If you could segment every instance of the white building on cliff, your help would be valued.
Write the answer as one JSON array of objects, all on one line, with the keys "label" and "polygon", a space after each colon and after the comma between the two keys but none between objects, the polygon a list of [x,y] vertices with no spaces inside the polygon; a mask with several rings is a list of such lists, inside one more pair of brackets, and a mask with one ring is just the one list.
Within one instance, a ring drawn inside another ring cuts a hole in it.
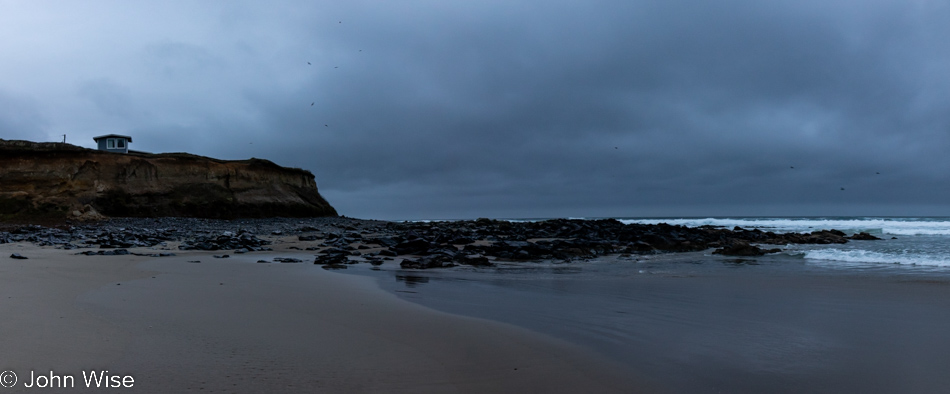
[{"label": "white building on cliff", "polygon": [[94,137],[94,141],[98,144],[98,150],[120,153],[129,153],[128,144],[132,142],[132,138],[129,136],[112,134],[105,135]]}]

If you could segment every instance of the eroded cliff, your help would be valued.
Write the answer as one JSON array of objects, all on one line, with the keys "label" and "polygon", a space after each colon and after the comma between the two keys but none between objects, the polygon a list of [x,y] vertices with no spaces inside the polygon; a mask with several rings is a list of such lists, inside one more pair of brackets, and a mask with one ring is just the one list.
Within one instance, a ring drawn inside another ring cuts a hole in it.
[{"label": "eroded cliff", "polygon": [[0,140],[0,220],[43,218],[95,218],[100,214],[110,216],[148,217],[167,216],[217,218],[303,217],[336,216],[336,211],[318,192],[313,174],[303,169],[281,167],[267,160],[257,159],[228,161],[182,153],[153,154],[141,153],[118,154],[89,149],[67,144]]}]

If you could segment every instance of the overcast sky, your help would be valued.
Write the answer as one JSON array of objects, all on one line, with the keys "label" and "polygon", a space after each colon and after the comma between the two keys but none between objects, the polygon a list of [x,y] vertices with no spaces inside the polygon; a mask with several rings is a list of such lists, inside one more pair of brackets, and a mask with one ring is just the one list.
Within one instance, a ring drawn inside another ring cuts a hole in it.
[{"label": "overcast sky", "polygon": [[321,193],[345,216],[386,219],[509,217],[798,215],[950,215],[950,3],[943,0],[765,1],[756,0],[452,1],[0,1],[0,139],[62,141],[93,148],[93,136],[111,133],[132,135],[131,149],[153,152],[187,152],[224,159],[261,158],[314,172]]}]

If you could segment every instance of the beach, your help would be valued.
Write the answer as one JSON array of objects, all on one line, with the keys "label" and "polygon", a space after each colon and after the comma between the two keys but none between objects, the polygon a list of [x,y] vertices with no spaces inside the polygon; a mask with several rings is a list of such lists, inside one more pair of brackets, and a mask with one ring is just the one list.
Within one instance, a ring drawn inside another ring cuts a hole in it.
[{"label": "beach", "polygon": [[851,392],[874,393],[940,393],[950,387],[950,378],[944,371],[950,363],[950,316],[950,277],[930,275],[836,271],[813,266],[782,256],[740,260],[694,253],[643,257],[638,261],[616,261],[608,258],[575,264],[538,264],[527,267],[509,266],[470,270],[412,272],[407,270],[347,270],[378,278],[381,286],[404,298],[440,310],[508,322],[594,349],[616,362],[649,377],[666,392],[687,393],[834,393]]},{"label": "beach", "polygon": [[[0,313],[3,317],[0,369],[15,372],[19,382],[7,392],[29,392],[40,387],[26,388],[30,376],[74,376],[75,389],[85,388],[83,373],[107,371],[112,375],[133,377],[134,385],[121,391],[148,392],[457,392],[631,392],[646,386],[630,372],[581,347],[515,326],[440,312],[399,299],[379,289],[371,279],[328,272],[312,264],[255,263],[276,254],[251,254],[216,260],[209,251],[181,252],[169,257],[117,256],[86,256],[70,251],[19,243],[0,244]],[[14,252],[29,258],[24,260],[6,258]],[[47,381],[62,384],[62,378]]]},{"label": "beach", "polygon": [[[85,387],[87,374],[108,372],[116,387],[139,392],[477,392],[841,393],[945,392],[950,385],[944,366],[950,365],[950,272],[946,271],[950,221],[943,219],[684,219],[676,227],[638,219],[401,223],[335,218],[224,221],[168,218],[160,219],[121,219],[84,226],[10,228],[0,239],[0,312],[4,318],[0,371],[14,372],[20,381],[8,390],[24,392],[66,382]],[[751,247],[750,240],[803,243]],[[731,246],[744,256],[716,253]],[[9,258],[14,252],[29,259]]]}]

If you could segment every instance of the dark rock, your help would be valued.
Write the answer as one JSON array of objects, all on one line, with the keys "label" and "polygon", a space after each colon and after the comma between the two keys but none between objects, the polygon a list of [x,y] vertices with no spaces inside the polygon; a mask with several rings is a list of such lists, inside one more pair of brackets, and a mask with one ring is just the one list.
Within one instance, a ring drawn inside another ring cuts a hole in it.
[{"label": "dark rock", "polygon": [[628,245],[626,250],[628,253],[645,254],[654,254],[660,252],[654,247],[648,243],[641,241],[637,241]]},{"label": "dark rock", "polygon": [[343,264],[325,264],[320,267],[326,270],[341,269],[348,269],[347,265]]},{"label": "dark rock", "polygon": [[270,244],[270,241],[262,240],[251,234],[242,230],[237,234],[227,231],[216,237],[196,237],[194,240],[182,242],[178,249],[187,250],[232,250],[245,249],[248,251],[261,251],[269,249],[263,246]]},{"label": "dark rock", "polygon": [[737,242],[737,243],[717,249],[712,254],[719,254],[729,256],[761,256],[770,253],[776,253],[782,251],[779,249],[770,249],[764,250],[756,246],[741,242]]},{"label": "dark rock", "polygon": [[408,259],[403,259],[400,263],[400,267],[406,269],[420,269],[425,268],[420,261],[416,260]]},{"label": "dark rock", "polygon": [[[113,250],[108,250],[88,251],[77,253],[77,255],[81,254],[82,255],[95,255],[104,256],[123,255],[127,255],[132,254],[128,250],[124,249],[117,249]],[[142,255],[141,253],[137,255]],[[156,257],[159,255],[155,255]]]},{"label": "dark rock", "polygon": [[17,259],[28,259],[27,257],[20,255],[22,254],[16,253],[14,253],[10,255],[10,258]]},{"label": "dark rock", "polygon": [[881,238],[872,235],[866,232],[862,232],[855,234],[850,237],[851,240],[881,240]]},{"label": "dark rock", "polygon": [[493,265],[490,260],[486,257],[481,255],[466,255],[459,259],[457,261],[463,264],[474,266],[491,266]]},{"label": "dark rock", "polygon": [[317,257],[314,261],[314,264],[332,265],[343,264],[350,264],[349,260],[345,254],[332,254],[330,255]]},{"label": "dark rock", "polygon": [[424,256],[417,260],[405,259],[400,263],[400,268],[411,269],[419,269],[442,268],[455,266],[450,257],[443,255],[434,255],[430,256]]},{"label": "dark rock", "polygon": [[401,242],[391,248],[394,251],[399,255],[415,254],[424,253],[432,246],[429,242],[424,239],[420,238],[416,238],[408,241]]},{"label": "dark rock", "polygon": [[171,253],[130,253],[133,255],[147,257],[168,257],[175,256],[175,254]]},{"label": "dark rock", "polygon": [[387,247],[391,247],[397,245],[399,242],[390,237],[379,237],[370,240],[369,239],[370,243],[375,243],[379,245]]},{"label": "dark rock", "polygon": [[805,242],[801,243],[824,244],[839,244],[848,243],[844,233],[836,230],[823,230],[821,231],[816,231],[809,234],[805,237]]},{"label": "dark rock", "polygon": [[[587,220],[559,219],[531,222],[514,222],[486,219],[467,221],[428,223],[406,222],[375,222],[336,218],[314,220],[310,222],[277,218],[262,220],[220,221],[174,218],[118,218],[103,222],[58,228],[35,226],[12,227],[5,232],[0,228],[0,242],[26,242],[65,249],[80,247],[98,249],[81,253],[87,255],[116,255],[116,250],[132,247],[153,247],[178,241],[180,250],[264,251],[271,250],[269,241],[258,238],[255,234],[270,234],[277,231],[309,240],[312,235],[301,232],[321,232],[314,240],[323,239],[305,249],[320,252],[315,264],[352,264],[361,261],[371,261],[376,254],[384,261],[400,255],[420,256],[406,261],[406,265],[424,268],[450,267],[457,264],[472,265],[489,264],[498,260],[518,261],[587,259],[610,254],[646,254],[703,250],[715,247],[727,253],[742,243],[752,245],[821,244],[844,243],[861,235],[846,237],[839,231],[817,231],[808,234],[794,233],[783,234],[738,228],[730,229],[708,226],[694,228],[660,223],[656,225],[625,224],[616,220]],[[378,245],[381,251],[352,260],[347,257]]]}]

